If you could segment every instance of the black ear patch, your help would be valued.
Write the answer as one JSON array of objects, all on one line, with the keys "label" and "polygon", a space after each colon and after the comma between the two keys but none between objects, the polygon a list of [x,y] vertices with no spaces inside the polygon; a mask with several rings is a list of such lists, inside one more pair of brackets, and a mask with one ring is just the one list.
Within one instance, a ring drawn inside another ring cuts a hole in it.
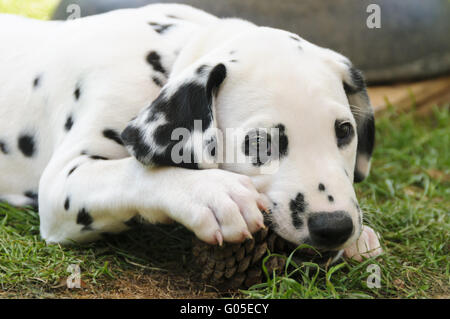
[{"label": "black ear patch", "polygon": [[[178,166],[188,168],[198,168],[197,161],[201,156],[193,145],[194,132],[205,133],[201,144],[206,146],[211,137],[206,131],[214,125],[212,106],[214,97],[217,93],[219,87],[225,79],[227,74],[225,65],[219,64],[207,72],[210,67],[203,65],[195,69],[192,77],[183,81],[174,91],[169,82],[155,101],[134,120],[127,127],[122,133],[121,137],[129,152],[145,165],[168,166]],[[188,133],[191,137],[189,141],[183,140],[183,144],[180,148],[180,140],[178,136],[172,137],[175,129]],[[173,159],[176,153],[177,160]],[[182,162],[178,159],[182,157]]]},{"label": "black ear patch", "polygon": [[375,122],[374,117],[371,113],[366,119],[358,128],[358,134],[359,138],[358,145],[358,153],[366,154],[369,158],[371,156],[374,148],[375,142]]},{"label": "black ear patch", "polygon": [[362,182],[369,173],[362,171],[358,162],[365,160],[366,161],[370,161],[373,151],[375,144],[375,122],[373,114],[370,114],[358,127],[358,138],[357,153],[357,157],[354,174],[354,182],[357,183]]},{"label": "black ear patch", "polygon": [[357,69],[352,66],[350,66],[349,71],[349,73],[351,81],[348,84],[345,80],[343,83],[345,91],[347,95],[352,95],[366,90],[366,87],[363,75],[361,71]]},{"label": "black ear patch", "polygon": [[356,160],[354,175],[354,182],[362,182],[369,173],[370,166],[370,162],[375,142],[375,123],[373,111],[366,89],[364,78],[362,72],[350,65],[348,69],[348,79],[343,81],[343,87],[348,99],[351,110],[356,122],[358,140]]}]

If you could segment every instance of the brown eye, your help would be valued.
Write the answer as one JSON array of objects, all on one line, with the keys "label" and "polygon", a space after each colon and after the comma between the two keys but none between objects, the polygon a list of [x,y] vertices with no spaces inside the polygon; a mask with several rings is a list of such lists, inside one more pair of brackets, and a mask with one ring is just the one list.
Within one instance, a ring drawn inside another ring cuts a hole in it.
[{"label": "brown eye", "polygon": [[351,123],[346,121],[336,121],[335,124],[335,132],[337,140],[338,147],[342,147],[350,143],[354,135],[354,131],[353,127]]}]

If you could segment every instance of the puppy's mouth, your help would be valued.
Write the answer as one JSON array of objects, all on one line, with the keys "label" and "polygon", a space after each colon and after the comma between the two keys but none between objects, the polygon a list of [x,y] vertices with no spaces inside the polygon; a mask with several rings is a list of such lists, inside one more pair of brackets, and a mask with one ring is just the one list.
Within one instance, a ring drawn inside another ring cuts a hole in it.
[{"label": "puppy's mouth", "polygon": [[300,247],[303,245],[292,244],[294,243],[287,242],[286,249],[289,254],[293,254],[293,260],[298,264],[304,262],[312,262],[321,265],[331,264],[335,262],[336,257],[340,254],[341,250],[319,250],[314,248],[306,247]]},{"label": "puppy's mouth", "polygon": [[[270,231],[271,231],[277,234],[278,238],[277,240],[282,244],[278,247],[283,247],[281,253],[289,257],[293,252],[293,256],[292,260],[298,264],[305,262],[312,262],[321,265],[333,264],[340,258],[336,258],[341,254],[341,250],[332,250],[312,248],[313,246],[308,239],[304,241],[304,242],[300,244],[292,243],[286,239],[276,231],[276,225],[272,218],[273,213],[271,209],[266,213],[268,214],[263,214],[264,220],[265,225],[269,227]],[[304,245],[307,247],[300,247]]]}]

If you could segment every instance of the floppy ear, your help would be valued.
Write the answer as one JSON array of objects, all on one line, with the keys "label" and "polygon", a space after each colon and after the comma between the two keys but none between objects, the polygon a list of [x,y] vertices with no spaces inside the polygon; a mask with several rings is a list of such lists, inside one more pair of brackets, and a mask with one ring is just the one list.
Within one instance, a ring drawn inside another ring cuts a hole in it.
[{"label": "floppy ear", "polygon": [[370,163],[375,141],[375,126],[373,110],[367,93],[364,79],[362,73],[351,65],[347,64],[348,68],[344,75],[344,79],[343,83],[345,92],[349,101],[350,107],[356,122],[358,140],[356,160],[354,175],[354,182],[358,183],[364,180],[370,172]]},{"label": "floppy ear", "polygon": [[130,122],[122,133],[121,137],[129,152],[142,163],[149,166],[176,166],[188,168],[206,168],[217,167],[215,160],[218,139],[214,115],[214,100],[220,86],[226,77],[227,71],[225,65],[220,63],[214,66],[202,65],[188,70],[166,84],[157,98],[150,106],[140,112],[138,116]]}]

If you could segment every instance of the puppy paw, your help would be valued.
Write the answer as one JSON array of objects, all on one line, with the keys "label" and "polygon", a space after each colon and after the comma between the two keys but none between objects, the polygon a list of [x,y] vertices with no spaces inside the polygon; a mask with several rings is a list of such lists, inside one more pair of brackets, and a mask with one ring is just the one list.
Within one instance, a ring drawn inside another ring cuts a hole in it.
[{"label": "puppy paw", "polygon": [[208,243],[221,245],[224,241],[229,242],[241,242],[248,238],[252,237],[251,233],[253,233],[264,227],[264,220],[261,211],[268,207],[267,200],[260,194],[256,190],[249,177],[214,169],[197,172],[195,182],[190,184],[185,194],[189,194],[189,205],[183,204],[189,210],[177,211],[174,217],[188,228],[193,231],[198,238]]},{"label": "puppy paw", "polygon": [[379,238],[376,232],[371,228],[367,226],[363,226],[363,229],[360,236],[357,241],[350,246],[344,249],[344,256],[348,258],[353,259],[360,262],[363,260],[363,257],[366,258],[374,257],[380,255],[383,251],[380,245]]}]

